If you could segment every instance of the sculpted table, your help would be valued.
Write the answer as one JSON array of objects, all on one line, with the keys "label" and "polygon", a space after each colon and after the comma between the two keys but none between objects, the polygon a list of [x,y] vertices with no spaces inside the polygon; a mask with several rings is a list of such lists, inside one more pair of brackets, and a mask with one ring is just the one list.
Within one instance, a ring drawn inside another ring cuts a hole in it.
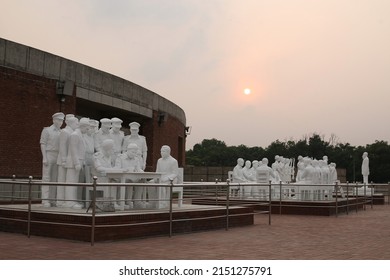
[{"label": "sculpted table", "polygon": [[[150,172],[126,172],[122,170],[113,170],[105,173],[108,179],[116,179],[120,180],[120,183],[126,183],[126,180],[130,180],[134,182],[136,182],[142,179],[152,179],[156,182],[154,183],[159,183],[162,173]],[[124,210],[125,204],[125,186],[121,186],[120,189],[120,210]],[[160,203],[159,199],[161,198],[160,191],[158,191],[157,194],[158,203],[157,208],[159,208]],[[159,190],[162,188],[156,188]]]}]

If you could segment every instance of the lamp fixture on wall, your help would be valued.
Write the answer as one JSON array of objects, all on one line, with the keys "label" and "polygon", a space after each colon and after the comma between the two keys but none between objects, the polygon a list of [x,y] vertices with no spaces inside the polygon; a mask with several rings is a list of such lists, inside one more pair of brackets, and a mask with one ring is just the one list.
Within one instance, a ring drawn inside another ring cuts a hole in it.
[{"label": "lamp fixture on wall", "polygon": [[186,126],[185,129],[185,135],[187,136],[191,134],[192,127],[190,126]]},{"label": "lamp fixture on wall", "polygon": [[165,120],[165,113],[161,112],[159,112],[157,122],[158,122],[158,126],[161,126],[162,124]]}]

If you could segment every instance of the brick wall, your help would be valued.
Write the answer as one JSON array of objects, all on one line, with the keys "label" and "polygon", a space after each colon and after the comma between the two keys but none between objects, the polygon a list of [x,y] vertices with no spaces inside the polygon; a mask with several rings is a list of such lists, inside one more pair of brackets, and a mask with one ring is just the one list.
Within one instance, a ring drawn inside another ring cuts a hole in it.
[{"label": "brick wall", "polygon": [[0,66],[0,93],[1,97],[0,108],[0,129],[1,133],[0,142],[0,177],[8,177],[14,174],[25,177],[31,175],[35,177],[41,177],[41,155],[39,143],[40,135],[44,126],[50,126],[52,123],[52,114],[61,110],[66,113],[70,113],[74,112],[74,98],[68,97],[65,103],[60,104],[56,91],[56,80],[46,78]]}]

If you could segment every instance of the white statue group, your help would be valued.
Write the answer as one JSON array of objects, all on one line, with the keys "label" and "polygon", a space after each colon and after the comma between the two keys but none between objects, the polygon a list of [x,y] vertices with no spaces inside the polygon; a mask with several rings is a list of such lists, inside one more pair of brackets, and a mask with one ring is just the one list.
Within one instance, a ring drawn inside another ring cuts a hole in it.
[{"label": "white statue group", "polygon": [[[289,183],[293,181],[294,177],[297,184],[313,185],[320,184],[334,184],[337,180],[336,164],[332,163],[328,164],[328,159],[326,155],[320,160],[299,156],[297,166],[297,175],[295,176],[295,163],[294,159],[284,158],[283,156],[275,155],[275,162],[269,167],[267,158],[264,158],[260,161],[255,160],[251,163],[250,161],[246,161],[244,167],[244,161],[241,157],[237,160],[237,164],[233,170],[232,178],[235,183],[253,182],[260,183],[269,183],[270,181],[274,184],[282,182],[285,183]],[[264,196],[265,189],[260,187],[255,187],[245,186],[243,189],[243,197],[260,197]]]},{"label": "white statue group", "polygon": [[[106,171],[142,172],[145,170],[147,157],[147,146],[145,137],[139,134],[140,123],[130,122],[130,135],[125,136],[121,130],[122,120],[116,117],[111,119],[105,118],[101,119],[99,129],[99,121],[87,118],[78,119],[72,114],[65,115],[60,112],[52,115],[53,123],[50,127],[46,127],[42,130],[40,142],[43,166],[42,171],[42,182],[90,183],[93,175],[98,177],[98,182],[107,183]],[[74,186],[52,186],[42,185],[42,206],[47,207],[62,207],[80,209],[86,206],[82,203],[86,195],[81,188]],[[160,183],[164,183],[177,180],[178,172],[178,163],[170,154],[170,147],[165,145],[161,149],[161,157],[158,161],[156,171],[162,173]],[[151,198],[156,195],[151,191],[147,194],[147,188],[142,187],[126,188],[126,200],[127,208],[135,207],[140,208],[147,208],[146,201],[147,197]],[[104,197],[118,198],[117,187],[103,187]],[[115,208],[120,209],[118,201],[115,201]],[[65,120],[65,127],[61,128]]]}]

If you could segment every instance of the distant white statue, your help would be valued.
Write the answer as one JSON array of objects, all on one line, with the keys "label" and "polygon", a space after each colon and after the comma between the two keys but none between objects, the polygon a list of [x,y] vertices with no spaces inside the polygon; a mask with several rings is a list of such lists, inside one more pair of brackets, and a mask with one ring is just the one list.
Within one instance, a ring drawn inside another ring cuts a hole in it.
[{"label": "distant white statue", "polygon": [[320,183],[323,184],[329,184],[330,182],[330,178],[329,180],[330,174],[329,166],[327,165],[327,161],[323,160],[320,160],[319,163],[319,165],[321,169],[321,174]]},{"label": "distant white statue", "polygon": [[[242,172],[243,170],[243,177],[244,177],[246,181],[250,182],[252,180],[253,176],[251,166],[251,161],[247,160],[245,163],[245,167],[244,165]],[[243,196],[247,198],[251,197],[252,187],[253,186],[244,186],[243,189]]]},{"label": "distant white statue", "polygon": [[[52,115],[52,125],[43,129],[41,133],[40,141],[40,145],[42,156],[42,182],[57,182],[58,168],[57,162],[59,150],[59,143],[60,129],[63,123],[65,115],[61,112],[59,112]],[[42,205],[45,207],[50,207],[52,200],[54,204],[55,193],[55,189],[48,186],[42,186],[41,191]]]},{"label": "distant white statue", "polygon": [[[267,158],[263,158],[256,171],[256,182],[259,183],[263,184],[267,184],[271,181],[275,181],[275,174],[272,168],[268,166],[268,160]],[[267,198],[268,186],[257,186],[252,188],[252,193],[255,198]]]},{"label": "distant white statue", "polygon": [[[161,179],[160,183],[171,183],[169,182],[177,183],[178,181],[179,172],[178,163],[176,159],[171,156],[171,149],[168,145],[161,146],[161,158],[157,162],[156,173],[162,173]],[[163,200],[159,203],[164,207],[168,206],[169,202],[169,191],[168,193],[169,188],[160,187],[160,198]]]},{"label": "distant white statue", "polygon": [[[126,152],[123,153],[117,157],[115,164],[115,168],[124,170],[126,172],[143,172],[137,155],[138,151],[138,146],[134,143],[130,143],[127,148]],[[126,191],[125,196],[126,200],[125,207],[128,208],[143,208],[147,205],[143,199],[143,192],[146,188],[138,186],[136,187],[126,187]],[[137,181],[130,181],[134,183],[137,183]]]},{"label": "distant white statue", "polygon": [[100,151],[100,147],[102,142],[107,139],[112,139],[111,136],[110,132],[111,124],[111,120],[107,118],[102,118],[101,121],[100,119],[101,127],[95,135],[95,149],[96,151]]},{"label": "distant white statue", "polygon": [[233,172],[232,178],[234,183],[247,182],[247,181],[244,176],[243,172],[244,160],[243,158],[238,158],[237,161],[237,165],[234,167]]},{"label": "distant white statue", "polygon": [[114,157],[116,158],[122,151],[122,147],[124,139],[124,133],[125,132],[121,131],[123,121],[120,119],[115,117],[111,119],[112,126],[110,130],[111,137],[114,141]]},{"label": "distant white statue", "polygon": [[[66,182],[66,176],[67,168],[65,167],[67,159],[68,154],[69,138],[70,136],[78,126],[78,119],[72,114],[68,114],[65,116],[65,120],[66,126],[62,129],[61,129],[59,141],[59,153],[57,161],[58,169],[58,177],[57,182]],[[65,197],[65,186],[57,186],[57,195],[56,193],[57,201],[57,207],[63,206]]]},{"label": "distant white statue", "polygon": [[280,160],[280,156],[278,155],[275,156],[275,161],[271,166],[273,170],[274,175],[274,179],[273,182],[275,183],[279,183],[281,180],[281,171]]},{"label": "distant white statue", "polygon": [[329,165],[329,183],[333,184],[337,182],[338,180],[336,165],[336,163],[332,162]]},{"label": "distant white statue", "polygon": [[138,147],[138,151],[137,155],[141,161],[141,165],[143,171],[144,170],[146,166],[147,156],[147,151],[148,151],[145,137],[141,135],[139,135],[139,130],[140,124],[136,122],[131,122],[129,125],[131,134],[124,137],[122,149],[122,151],[126,151],[129,144],[131,143],[135,143]]},{"label": "distant white statue", "polygon": [[370,173],[369,168],[369,162],[368,153],[366,152],[364,152],[362,156],[363,161],[362,162],[361,172],[363,176],[363,183],[367,185],[368,185],[368,177]]},{"label": "distant white statue", "polygon": [[85,167],[81,172],[81,182],[90,183],[92,182],[92,174],[91,174],[93,166],[93,158],[95,151],[95,140],[94,138],[97,131],[96,127],[98,126],[98,122],[95,120],[90,120],[90,125],[87,131],[87,133],[83,134],[83,137],[86,149],[85,158]]},{"label": "distant white statue", "polygon": [[251,176],[250,181],[255,182],[256,182],[256,173],[257,169],[259,166],[259,162],[258,160],[254,160],[252,161],[251,174],[250,172]]},{"label": "distant white statue", "polygon": [[[79,127],[70,135],[69,140],[69,144],[67,160],[65,167],[67,168],[66,177],[66,183],[78,183],[81,169],[84,167],[85,161],[85,151],[86,153],[85,143],[83,138],[83,134],[87,133],[90,125],[89,122],[89,118],[81,118],[79,122]],[[65,203],[65,207],[76,209],[81,209],[83,205],[78,201],[82,198],[77,196],[78,190],[77,186],[67,186],[65,189],[65,200],[67,200]]]},{"label": "distant white statue", "polygon": [[297,167],[296,182],[298,182],[302,181],[302,173],[305,167],[304,160],[303,156],[299,155],[298,158]]}]

